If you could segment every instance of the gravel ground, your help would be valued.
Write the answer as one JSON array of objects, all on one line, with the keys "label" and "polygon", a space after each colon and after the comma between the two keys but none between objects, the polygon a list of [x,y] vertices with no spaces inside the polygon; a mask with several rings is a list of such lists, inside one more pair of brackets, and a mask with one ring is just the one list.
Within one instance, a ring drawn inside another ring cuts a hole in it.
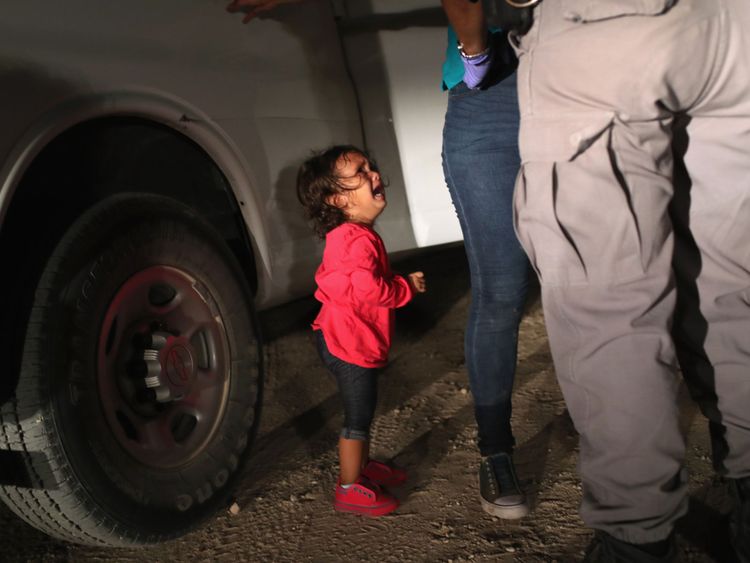
[{"label": "gravel ground", "polygon": [[[142,549],[112,550],[56,542],[21,522],[0,506],[0,561],[132,562],[137,561],[333,561],[441,561],[560,562],[579,561],[591,535],[576,513],[582,490],[576,473],[577,437],[554,377],[538,295],[532,295],[521,331],[513,423],[518,444],[516,458],[519,475],[531,499],[533,513],[519,522],[503,521],[483,514],[478,499],[478,464],[471,401],[462,354],[463,328],[470,297],[463,247],[452,245],[401,259],[394,264],[403,272],[419,268],[427,273],[429,292],[399,312],[397,334],[390,364],[382,376],[379,406],[373,430],[373,453],[409,470],[410,482],[395,491],[403,505],[393,514],[376,520],[334,512],[330,505],[337,468],[335,447],[341,414],[334,384],[317,359],[309,325],[318,307],[311,297],[261,314],[267,341],[267,388],[261,430],[236,492],[234,512],[227,509],[194,533],[176,541]],[[683,423],[689,438],[688,462],[691,478],[690,512],[678,525],[678,543],[681,561],[726,562],[726,514],[729,508],[726,486],[712,474],[705,421],[684,393]]]}]

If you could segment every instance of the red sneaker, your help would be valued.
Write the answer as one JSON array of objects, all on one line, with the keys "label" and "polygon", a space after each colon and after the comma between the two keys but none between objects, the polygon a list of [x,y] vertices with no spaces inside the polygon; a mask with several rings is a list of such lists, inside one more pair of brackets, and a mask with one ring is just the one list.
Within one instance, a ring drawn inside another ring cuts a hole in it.
[{"label": "red sneaker", "polygon": [[376,484],[388,486],[397,486],[403,484],[407,479],[407,475],[406,471],[388,465],[379,461],[370,459],[361,474]]},{"label": "red sneaker", "polygon": [[385,515],[395,510],[399,505],[399,501],[384,490],[378,485],[361,476],[358,480],[346,489],[338,483],[335,494],[334,507],[336,511],[351,512],[373,517]]}]

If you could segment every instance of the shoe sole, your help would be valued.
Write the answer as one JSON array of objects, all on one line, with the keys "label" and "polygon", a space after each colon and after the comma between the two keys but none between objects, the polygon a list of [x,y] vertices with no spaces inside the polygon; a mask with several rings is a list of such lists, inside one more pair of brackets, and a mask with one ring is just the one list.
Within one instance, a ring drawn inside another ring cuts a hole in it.
[{"label": "shoe sole", "polygon": [[366,516],[373,517],[381,516],[392,512],[398,508],[400,502],[396,501],[395,502],[375,507],[364,507],[360,505],[356,505],[338,502],[334,502],[334,507],[335,511],[361,514]]},{"label": "shoe sole", "polygon": [[519,519],[525,517],[529,512],[529,508],[526,503],[507,506],[498,505],[485,500],[481,495],[480,497],[482,508],[485,512],[493,516],[503,519]]}]

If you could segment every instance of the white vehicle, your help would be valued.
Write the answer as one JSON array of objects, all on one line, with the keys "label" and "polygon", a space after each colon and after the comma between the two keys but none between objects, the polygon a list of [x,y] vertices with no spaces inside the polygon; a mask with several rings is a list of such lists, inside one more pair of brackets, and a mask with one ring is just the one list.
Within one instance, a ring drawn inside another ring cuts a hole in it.
[{"label": "white vehicle", "polygon": [[321,249],[302,217],[294,186],[297,167],[312,149],[347,143],[368,147],[389,179],[389,208],[377,225],[391,252],[458,240],[461,234],[442,177],[439,148],[445,99],[439,88],[446,27],[435,1],[312,1],[276,9],[273,15],[246,26],[224,10],[227,0],[42,1],[5,3],[0,24],[0,279],[3,372],[0,378],[0,498],[26,522],[58,538],[95,545],[134,545],[162,541],[187,532],[224,502],[256,432],[262,392],[262,351],[253,312],[310,292]]}]

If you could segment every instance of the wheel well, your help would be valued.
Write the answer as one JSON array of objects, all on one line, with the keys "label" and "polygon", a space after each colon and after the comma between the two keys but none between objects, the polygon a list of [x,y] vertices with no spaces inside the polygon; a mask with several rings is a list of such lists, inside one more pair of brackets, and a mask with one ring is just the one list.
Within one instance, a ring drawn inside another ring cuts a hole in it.
[{"label": "wheel well", "polygon": [[[0,277],[0,305],[3,311],[0,327],[4,336],[0,341],[0,353],[12,362],[11,374],[17,374],[21,344],[35,287],[48,256],[64,232],[90,206],[113,194],[124,192],[154,193],[171,197],[193,208],[219,232],[238,259],[254,293],[257,288],[257,276],[249,237],[228,181],[205,151],[190,139],[171,128],[140,118],[113,117],[91,120],[68,129],[45,147],[27,170],[8,209],[0,235],[0,257],[5,275]],[[3,376],[0,382],[0,404],[16,383]]]}]

